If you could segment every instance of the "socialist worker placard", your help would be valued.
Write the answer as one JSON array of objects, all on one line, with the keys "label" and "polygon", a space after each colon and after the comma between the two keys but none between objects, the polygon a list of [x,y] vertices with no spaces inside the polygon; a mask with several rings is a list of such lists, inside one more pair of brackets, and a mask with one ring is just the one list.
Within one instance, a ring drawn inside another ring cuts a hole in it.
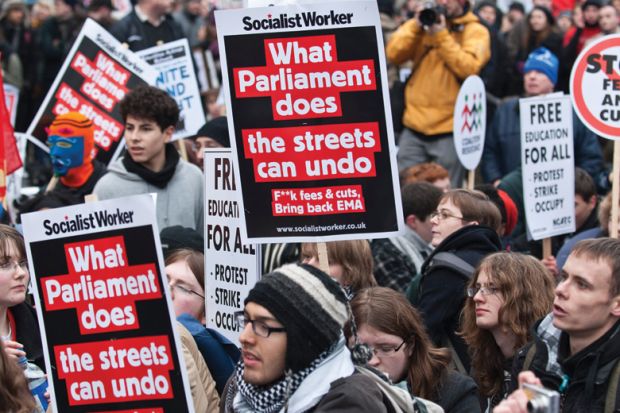
[{"label": "socialist worker placard", "polygon": [[243,236],[253,242],[305,241],[384,237],[395,233],[403,221],[398,184],[392,123],[390,114],[382,36],[376,2],[347,2],[232,10],[216,12],[218,32],[232,146],[236,154],[235,173],[242,190]]},{"label": "socialist worker placard", "polygon": [[193,411],[192,400],[179,341],[162,263],[161,249],[156,224],[154,203],[148,194],[112,200],[82,204],[23,215],[24,231],[35,298],[53,406],[56,412],[68,413],[105,412],[171,413]]}]

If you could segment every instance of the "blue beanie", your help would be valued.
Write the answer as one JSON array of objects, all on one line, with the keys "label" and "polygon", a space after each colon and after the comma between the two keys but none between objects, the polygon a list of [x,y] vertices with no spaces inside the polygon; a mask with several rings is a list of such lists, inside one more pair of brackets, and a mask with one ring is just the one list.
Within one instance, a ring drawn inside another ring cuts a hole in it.
[{"label": "blue beanie", "polygon": [[557,83],[558,75],[559,63],[558,59],[551,51],[544,47],[540,47],[532,51],[529,55],[524,67],[524,74],[527,74],[529,71],[534,70],[538,71],[546,75],[554,85]]}]

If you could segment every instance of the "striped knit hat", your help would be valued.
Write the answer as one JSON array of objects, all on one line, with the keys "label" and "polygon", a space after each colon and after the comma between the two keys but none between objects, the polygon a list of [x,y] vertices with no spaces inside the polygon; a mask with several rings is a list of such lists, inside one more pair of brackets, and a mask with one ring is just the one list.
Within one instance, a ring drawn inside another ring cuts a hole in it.
[{"label": "striped knit hat", "polygon": [[264,276],[253,288],[244,303],[252,302],[264,307],[283,325],[287,333],[286,367],[294,373],[308,367],[311,362],[338,340],[348,316],[346,296],[337,282],[321,270],[306,264],[290,264],[282,267]]}]

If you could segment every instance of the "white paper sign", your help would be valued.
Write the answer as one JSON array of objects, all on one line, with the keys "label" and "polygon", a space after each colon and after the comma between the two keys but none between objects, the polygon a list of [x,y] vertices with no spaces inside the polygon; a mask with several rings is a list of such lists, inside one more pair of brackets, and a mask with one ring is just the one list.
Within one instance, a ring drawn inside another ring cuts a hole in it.
[{"label": "white paper sign", "polygon": [[173,136],[173,140],[179,139],[194,135],[206,122],[201,102],[201,98],[192,60],[192,56],[187,39],[182,39],[140,51],[135,53],[160,72],[155,81],[155,86],[167,92],[178,104],[180,111],[180,121]]},{"label": "white paper sign", "polygon": [[569,96],[547,96],[530,98],[520,100],[521,143],[521,155],[523,175],[523,192],[528,229],[534,240],[538,240],[575,231],[574,191],[573,117]]},{"label": "white paper sign", "polygon": [[230,148],[224,149],[206,149],[204,154],[205,192],[205,263],[207,326],[216,330],[234,343],[238,343],[239,335],[241,330],[233,316],[234,312],[244,310],[244,300],[260,276],[260,245],[243,244],[241,240],[240,190],[236,184],[233,169],[233,156]]},{"label": "white paper sign", "polygon": [[474,170],[480,162],[484,146],[485,133],[486,129],[486,95],[484,83],[480,77],[474,75],[468,77],[463,84],[459,92],[455,106],[453,124],[453,132],[455,149],[459,159],[463,166],[469,170]]}]

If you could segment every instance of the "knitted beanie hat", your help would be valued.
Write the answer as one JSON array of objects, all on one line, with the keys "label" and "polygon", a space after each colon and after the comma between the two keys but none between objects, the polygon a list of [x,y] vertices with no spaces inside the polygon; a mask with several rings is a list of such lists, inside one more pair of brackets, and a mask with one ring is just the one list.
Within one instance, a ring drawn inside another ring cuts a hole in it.
[{"label": "knitted beanie hat", "polygon": [[209,121],[198,130],[193,138],[204,137],[212,138],[225,148],[229,148],[230,144],[229,133],[227,119],[224,115],[213,119]]},{"label": "knitted beanie hat", "polygon": [[344,325],[348,318],[347,303],[346,297],[339,284],[323,271],[306,264],[288,264],[264,276],[250,292],[244,303],[253,302],[267,309],[286,328],[287,340],[286,368],[295,373],[309,366],[313,360],[339,340]]},{"label": "knitted beanie hat", "polygon": [[47,130],[49,136],[54,135],[66,137],[83,137],[84,143],[84,163],[86,163],[93,158],[94,141],[94,129],[92,121],[88,117],[77,112],[69,112],[58,116],[57,116]]},{"label": "knitted beanie hat", "polygon": [[538,71],[546,75],[554,85],[557,83],[558,75],[559,63],[558,59],[551,51],[544,47],[539,47],[531,52],[528,57],[524,67],[524,74],[525,74],[532,70]]}]

